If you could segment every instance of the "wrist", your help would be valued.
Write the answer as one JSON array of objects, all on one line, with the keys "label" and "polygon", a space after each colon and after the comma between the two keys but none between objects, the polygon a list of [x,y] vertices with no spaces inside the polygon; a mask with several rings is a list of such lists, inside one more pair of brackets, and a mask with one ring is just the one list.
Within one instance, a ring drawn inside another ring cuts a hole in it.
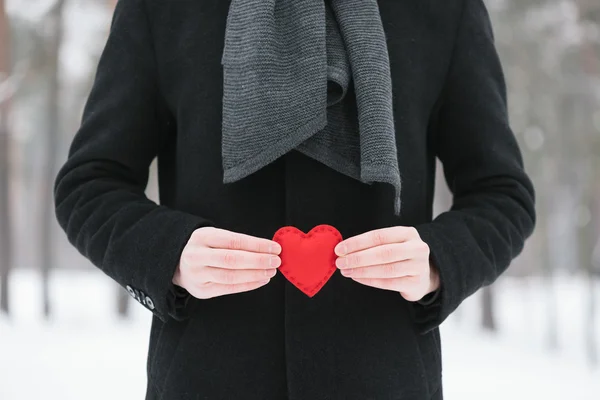
[{"label": "wrist", "polygon": [[434,292],[439,289],[440,285],[440,280],[439,273],[436,267],[430,262],[430,285],[427,294]]},{"label": "wrist", "polygon": [[172,283],[177,286],[181,287],[181,279],[180,268],[180,264],[178,264],[172,279]]}]

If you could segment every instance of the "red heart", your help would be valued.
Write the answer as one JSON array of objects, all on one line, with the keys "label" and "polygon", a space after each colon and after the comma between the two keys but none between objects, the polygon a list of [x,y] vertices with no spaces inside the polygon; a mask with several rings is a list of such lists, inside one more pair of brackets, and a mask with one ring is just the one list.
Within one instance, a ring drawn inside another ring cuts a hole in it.
[{"label": "red heart", "polygon": [[281,227],[274,235],[273,240],[279,243],[282,248],[281,255],[281,264],[279,269],[286,278],[295,286],[311,298],[326,284],[336,269],[335,261],[337,257],[334,251],[335,246],[343,240],[340,232],[332,226],[323,224],[316,226],[307,234],[292,226]]}]

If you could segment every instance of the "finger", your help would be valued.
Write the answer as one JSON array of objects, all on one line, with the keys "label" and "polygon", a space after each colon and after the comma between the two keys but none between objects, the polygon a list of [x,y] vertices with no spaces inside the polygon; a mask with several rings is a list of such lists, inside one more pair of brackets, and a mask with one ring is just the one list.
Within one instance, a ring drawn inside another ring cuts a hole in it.
[{"label": "finger", "polygon": [[412,260],[407,260],[403,261],[365,267],[342,269],[341,273],[343,276],[355,278],[385,278],[383,279],[395,278],[414,275],[418,274],[418,264]]},{"label": "finger", "polygon": [[414,238],[419,237],[417,230],[413,227],[407,226],[394,226],[370,231],[362,234],[351,237],[337,244],[335,248],[335,253],[339,256],[341,256],[384,244],[404,242]]},{"label": "finger", "polygon": [[348,268],[353,268],[371,266],[381,264],[386,264],[399,261],[408,260],[417,256],[419,248],[416,241],[396,243],[380,245],[346,255],[336,259],[336,266],[341,269]]},{"label": "finger", "polygon": [[220,268],[210,267],[204,267],[202,275],[202,281],[229,285],[259,281],[272,278],[276,273],[278,269],[254,269],[240,270]]},{"label": "finger", "polygon": [[386,290],[390,290],[400,292],[410,292],[414,290],[416,283],[413,275],[408,277],[394,278],[389,279],[373,278],[351,278],[359,283],[369,286],[377,288]]},{"label": "finger", "polygon": [[209,232],[203,235],[201,241],[204,244],[212,248],[228,249],[233,250],[241,250],[258,253],[280,254],[281,250],[281,244],[271,240],[217,228],[213,228],[205,232]]},{"label": "finger", "polygon": [[207,266],[230,269],[270,269],[280,267],[281,261],[279,256],[270,254],[249,252],[250,251],[207,248],[201,248],[194,251],[189,251],[186,260],[193,265]]},{"label": "finger", "polygon": [[226,284],[212,283],[207,285],[200,290],[194,293],[192,293],[195,297],[205,299],[226,295],[231,294],[245,292],[253,290],[265,285],[270,282],[270,279],[266,279],[260,281],[235,284]]}]

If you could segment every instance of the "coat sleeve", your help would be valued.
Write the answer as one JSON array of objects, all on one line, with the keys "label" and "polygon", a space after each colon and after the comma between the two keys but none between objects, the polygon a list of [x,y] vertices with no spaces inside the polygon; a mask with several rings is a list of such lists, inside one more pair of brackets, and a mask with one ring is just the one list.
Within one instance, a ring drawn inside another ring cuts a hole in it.
[{"label": "coat sleeve", "polygon": [[490,18],[482,0],[464,0],[464,7],[459,25],[450,67],[443,91],[433,141],[436,154],[443,164],[445,178],[453,195],[453,203],[449,211],[440,214],[433,221],[416,227],[422,239],[429,245],[431,262],[439,270],[441,287],[434,303],[412,303],[421,332],[425,333],[437,327],[467,298],[483,286],[492,284],[522,250],[526,239],[531,235],[535,224],[535,195],[532,183],[524,170],[521,152],[508,122],[505,84],[502,67],[495,46]]},{"label": "coat sleeve", "polygon": [[157,204],[146,197],[145,192],[151,163],[166,138],[166,131],[160,128],[159,117],[164,111],[157,85],[157,73],[149,25],[142,0],[120,0],[117,4],[111,23],[109,35],[98,64],[92,88],[84,108],[81,124],[70,146],[67,159],[56,176],[54,184],[55,213],[58,221],[73,246],[96,266],[128,291],[136,299],[163,321],[184,318],[181,302],[187,300],[171,281],[182,251],[194,230],[212,223],[202,217]]}]

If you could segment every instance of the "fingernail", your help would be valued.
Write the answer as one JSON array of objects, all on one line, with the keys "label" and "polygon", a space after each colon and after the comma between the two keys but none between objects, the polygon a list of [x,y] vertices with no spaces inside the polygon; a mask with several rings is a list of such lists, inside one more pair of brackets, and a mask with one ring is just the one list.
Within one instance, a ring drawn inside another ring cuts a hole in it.
[{"label": "fingernail", "polygon": [[341,256],[346,254],[347,248],[345,244],[343,243],[340,243],[336,249],[337,250],[337,254]]},{"label": "fingernail", "polygon": [[276,269],[272,269],[270,270],[265,270],[266,276],[269,276],[267,277],[271,278],[276,275],[277,270]]},{"label": "fingernail", "polygon": [[279,266],[280,262],[280,258],[276,256],[272,256],[274,257],[270,257],[269,263],[271,268],[272,267],[275,268]]},{"label": "fingernail", "polygon": [[279,254],[281,251],[281,247],[277,242],[273,242],[275,243],[270,244],[270,250],[269,252],[273,254]]},{"label": "fingernail", "polygon": [[336,265],[338,268],[342,268],[346,267],[347,263],[346,259],[343,257],[339,257],[341,258],[336,259]]}]

